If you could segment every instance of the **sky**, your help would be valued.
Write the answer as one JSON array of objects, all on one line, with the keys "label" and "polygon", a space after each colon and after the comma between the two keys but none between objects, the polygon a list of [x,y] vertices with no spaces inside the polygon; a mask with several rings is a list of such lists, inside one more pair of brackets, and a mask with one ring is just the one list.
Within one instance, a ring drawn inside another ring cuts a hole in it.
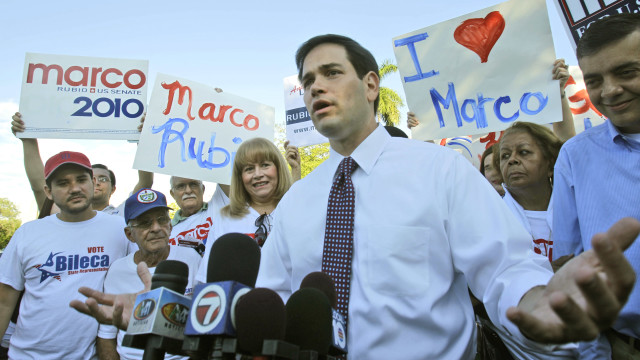
[{"label": "sky", "polygon": [[[317,34],[334,33],[349,36],[368,48],[379,63],[389,59],[395,62],[391,38],[500,3],[493,0],[398,0],[387,2],[377,2],[366,0],[327,0],[319,2],[280,0],[276,1],[125,1],[115,0],[107,2],[81,1],[30,1],[4,0],[0,4],[0,50],[0,154],[0,197],[8,198],[18,206],[23,222],[34,219],[38,210],[24,171],[21,141],[10,133],[11,116],[19,109],[20,91],[26,52],[149,60],[149,86],[153,84],[158,72],[197,81],[275,108],[276,124],[284,122],[283,78],[297,73],[293,56],[299,45]],[[102,163],[115,171],[118,186],[110,202],[117,206],[124,201],[137,181],[137,171],[132,169],[136,144],[113,140],[70,140],[40,139],[39,144],[43,160],[62,150],[83,151],[93,163]],[[568,65],[577,63],[553,0],[547,1],[557,58],[566,58]],[[398,73],[386,77],[381,85],[392,88],[405,98]],[[156,174],[153,188],[169,195],[168,176]],[[401,129],[406,131],[406,108],[402,108]],[[205,200],[209,199],[216,184],[207,184]]]}]

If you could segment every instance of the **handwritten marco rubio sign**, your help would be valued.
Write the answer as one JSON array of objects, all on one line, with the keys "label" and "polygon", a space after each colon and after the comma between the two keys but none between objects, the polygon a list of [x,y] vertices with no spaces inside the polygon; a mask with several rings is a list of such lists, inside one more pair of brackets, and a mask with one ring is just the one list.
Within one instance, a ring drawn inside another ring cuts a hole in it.
[{"label": "handwritten marco rubio sign", "polygon": [[545,0],[512,0],[393,38],[394,49],[409,108],[416,113],[422,124],[411,130],[414,139],[427,140],[482,134],[503,130],[516,120],[540,123],[548,123],[561,120],[560,90],[557,81],[552,80],[551,68],[555,57]]},{"label": "handwritten marco rubio sign", "polygon": [[148,113],[140,139],[134,163],[136,169],[228,184],[230,183],[231,171],[236,151],[242,142],[254,137],[262,137],[274,141],[274,108],[224,92],[218,93],[214,88],[192,81],[158,73],[151,97]]},{"label": "handwritten marco rubio sign", "polygon": [[121,139],[137,140],[139,135],[137,128],[141,117],[145,110],[147,82],[148,61],[105,58],[27,53],[25,59],[20,105],[20,111],[26,126],[26,131],[18,135],[22,137]]}]

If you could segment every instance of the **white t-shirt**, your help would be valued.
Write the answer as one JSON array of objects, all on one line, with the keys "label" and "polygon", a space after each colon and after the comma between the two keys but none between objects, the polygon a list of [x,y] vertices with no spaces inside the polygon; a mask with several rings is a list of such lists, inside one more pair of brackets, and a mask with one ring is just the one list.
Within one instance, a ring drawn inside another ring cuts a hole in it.
[{"label": "white t-shirt", "polygon": [[15,331],[10,341],[9,357],[13,359],[95,359],[95,340],[99,324],[91,317],[78,312],[69,306],[70,301],[86,299],[78,291],[79,287],[84,286],[94,289],[102,289],[104,277],[109,266],[116,260],[126,255],[128,243],[123,231],[125,221],[120,217],[97,212],[93,218],[82,222],[63,222],[55,215],[26,223],[16,231],[0,260],[0,282],[8,285],[19,291],[25,290],[20,307],[20,314]]},{"label": "white t-shirt", "polygon": [[[134,261],[134,254],[129,255],[114,262],[109,269],[104,282],[104,292],[117,294],[137,292],[143,289],[144,285],[137,275],[137,265]],[[193,292],[195,276],[202,258],[195,250],[189,248],[176,246],[171,246],[167,260],[176,260],[181,261],[187,264],[189,269],[188,283],[185,292],[185,296],[191,296]],[[117,350],[122,360],[137,360],[142,359],[144,351],[142,350],[129,347],[121,346],[124,336],[126,332],[120,331],[114,326],[101,324],[99,327],[98,336],[104,339],[112,339],[117,337]],[[188,359],[188,357],[166,354],[165,359],[177,360],[180,359]],[[156,268],[149,268],[152,275]]]},{"label": "white t-shirt", "polygon": [[124,212],[125,202],[121,203],[117,208],[110,204],[108,206],[101,210],[101,211],[110,215],[115,215],[119,216],[124,217]]},{"label": "white t-shirt", "polygon": [[550,262],[552,260],[552,255],[553,241],[551,238],[551,231],[547,219],[547,211],[534,211],[524,210],[524,213],[529,223],[533,242],[533,249],[535,253],[548,257]]},{"label": "white t-shirt", "polygon": [[218,185],[215,192],[214,192],[206,210],[202,210],[190,216],[173,227],[170,238],[170,245],[176,245],[195,248],[200,244],[205,244],[214,218],[219,214],[219,210],[228,203],[228,198]]},{"label": "white t-shirt", "polygon": [[[212,230],[209,233],[208,239],[206,242],[205,252],[203,256],[203,260],[198,271],[196,278],[198,282],[206,283],[206,278],[208,265],[208,261],[210,254],[211,246],[216,239],[225,234],[233,232],[242,233],[247,235],[255,239],[255,233],[257,229],[255,223],[260,214],[254,209],[249,206],[249,213],[241,218],[234,218],[222,215],[219,213],[214,218]],[[266,216],[264,223],[267,227],[267,234],[271,229],[271,225],[273,221],[273,213]]]}]

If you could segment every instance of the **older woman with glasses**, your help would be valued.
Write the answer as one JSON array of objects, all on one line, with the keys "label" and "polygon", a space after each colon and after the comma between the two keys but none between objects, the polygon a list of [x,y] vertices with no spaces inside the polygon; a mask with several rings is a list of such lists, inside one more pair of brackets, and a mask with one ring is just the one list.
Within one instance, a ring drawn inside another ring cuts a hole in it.
[{"label": "older woman with glasses", "polygon": [[[263,245],[271,228],[273,217],[272,213],[280,200],[292,184],[292,177],[287,167],[287,163],[275,145],[269,140],[262,138],[255,138],[244,142],[240,145],[236,153],[233,167],[229,198],[229,204],[220,210],[220,215],[215,218],[206,243],[206,248],[203,261],[199,271],[197,279],[204,282],[206,276],[208,259],[211,245],[214,241],[224,234],[234,232],[246,234],[255,239],[259,246]],[[296,147],[288,146],[287,151],[287,159],[294,169],[299,169],[299,158]]]}]

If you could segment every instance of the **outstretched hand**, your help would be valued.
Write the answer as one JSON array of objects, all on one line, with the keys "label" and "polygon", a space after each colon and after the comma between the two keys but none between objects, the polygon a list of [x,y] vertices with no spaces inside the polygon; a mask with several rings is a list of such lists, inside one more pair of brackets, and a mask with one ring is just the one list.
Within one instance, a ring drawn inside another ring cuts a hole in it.
[{"label": "outstretched hand", "polygon": [[640,232],[640,222],[632,218],[624,218],[616,223],[605,233],[596,234],[592,239],[592,249],[584,252],[569,261],[555,273],[547,286],[534,288],[525,294],[517,307],[510,308],[507,312],[508,318],[517,325],[522,333],[532,340],[544,343],[561,343],[592,340],[603,330],[611,326],[626,302],[635,282],[635,272],[622,252],[632,244]]},{"label": "outstretched hand", "polygon": [[138,275],[144,285],[144,289],[138,293],[116,294],[109,294],[85,287],[81,287],[78,291],[87,297],[86,301],[74,300],[70,302],[70,306],[80,312],[93,317],[101,324],[113,325],[125,331],[128,326],[129,321],[137,295],[149,291],[151,287],[151,276],[146,262],[139,262],[137,269]]}]

